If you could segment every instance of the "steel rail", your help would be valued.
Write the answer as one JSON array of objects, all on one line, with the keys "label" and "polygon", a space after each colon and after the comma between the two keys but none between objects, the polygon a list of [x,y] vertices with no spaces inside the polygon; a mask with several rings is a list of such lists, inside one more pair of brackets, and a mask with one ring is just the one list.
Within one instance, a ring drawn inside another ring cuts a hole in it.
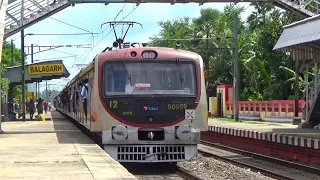
[{"label": "steel rail", "polygon": [[[248,163],[240,162],[236,160],[230,159],[231,158],[221,156],[214,154],[211,152],[204,150],[202,150],[198,149],[199,152],[212,157],[228,162],[233,164],[236,165],[244,167],[249,168],[253,171],[259,172],[262,174],[272,178],[279,179],[291,180],[295,180],[295,179],[275,172],[273,172],[263,168],[257,167]],[[216,148],[216,144],[212,145],[212,143],[206,142],[201,141],[201,144],[204,144],[208,146],[214,147]],[[220,149],[218,146],[217,148]]]},{"label": "steel rail", "polygon": [[200,180],[202,179],[198,177],[193,174],[189,171],[181,167],[177,166],[176,167],[176,174],[187,180]]},{"label": "steel rail", "polygon": [[301,170],[312,173],[320,175],[320,169],[315,167],[310,166],[299,163],[293,162],[286,160],[273,157],[265,155],[252,152],[244,150],[231,147],[220,144],[201,140],[201,144],[210,146],[236,153],[252,157],[259,159],[268,161],[269,162],[283,165],[296,169]]}]

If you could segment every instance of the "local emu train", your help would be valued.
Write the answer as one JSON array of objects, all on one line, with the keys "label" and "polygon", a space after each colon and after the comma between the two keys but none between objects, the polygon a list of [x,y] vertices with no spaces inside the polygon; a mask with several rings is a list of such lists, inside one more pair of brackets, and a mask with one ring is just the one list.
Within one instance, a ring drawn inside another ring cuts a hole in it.
[{"label": "local emu train", "polygon": [[[66,86],[55,99],[55,105],[57,110],[73,119],[83,128],[98,140],[103,149],[115,159],[120,162],[175,162],[189,160],[197,154],[197,145],[200,141],[200,131],[206,131],[208,127],[207,103],[206,90],[204,80],[203,61],[200,55],[192,52],[177,49],[158,47],[135,47],[103,52],[97,55],[89,65],[81,70]],[[88,94],[85,100],[79,95],[79,90],[86,82]]]}]

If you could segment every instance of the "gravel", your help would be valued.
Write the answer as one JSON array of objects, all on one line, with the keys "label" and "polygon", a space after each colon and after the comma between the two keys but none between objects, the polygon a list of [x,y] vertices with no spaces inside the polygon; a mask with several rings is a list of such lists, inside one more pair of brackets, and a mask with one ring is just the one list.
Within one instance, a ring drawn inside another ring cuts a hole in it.
[{"label": "gravel", "polygon": [[206,157],[201,154],[200,153],[190,161],[180,162],[179,161],[178,165],[183,168],[190,171],[191,172],[195,175],[202,179],[209,180],[209,179],[220,180],[227,180],[225,179],[232,180],[237,180],[241,179],[252,180],[271,180],[272,178],[267,177],[258,173],[250,171],[250,169],[241,168],[229,163],[217,160],[211,157]]}]

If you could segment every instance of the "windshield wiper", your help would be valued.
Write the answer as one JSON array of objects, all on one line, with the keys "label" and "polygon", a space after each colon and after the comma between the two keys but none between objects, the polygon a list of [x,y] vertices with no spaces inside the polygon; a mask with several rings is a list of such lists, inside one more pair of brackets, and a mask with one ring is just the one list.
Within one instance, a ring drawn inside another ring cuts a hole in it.
[{"label": "windshield wiper", "polygon": [[123,60],[122,58],[121,60],[122,64],[125,71],[126,71],[126,75],[130,82],[130,86],[131,84],[131,77],[127,69]]},{"label": "windshield wiper", "polygon": [[181,73],[180,63],[179,59],[176,59],[176,62],[179,74],[181,84],[181,88],[183,85],[183,79]]}]

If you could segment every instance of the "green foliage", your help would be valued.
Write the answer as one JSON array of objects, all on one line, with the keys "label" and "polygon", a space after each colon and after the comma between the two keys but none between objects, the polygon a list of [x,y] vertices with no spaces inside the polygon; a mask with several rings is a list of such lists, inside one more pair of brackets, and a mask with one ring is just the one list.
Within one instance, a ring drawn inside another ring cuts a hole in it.
[{"label": "green foliage", "polygon": [[19,102],[20,102],[20,101],[22,97],[22,86],[20,85],[18,85],[14,87],[13,92],[14,101]]},{"label": "green foliage", "polygon": [[[201,9],[200,16],[194,19],[186,18],[162,22],[159,23],[161,29],[159,35],[150,38],[152,46],[176,47],[174,39],[190,39],[182,42],[181,48],[199,53],[204,60],[205,67],[209,67],[210,73],[208,88],[209,87],[209,96],[214,96],[216,92],[216,86],[223,84],[232,84],[233,80],[233,63],[234,59],[233,50],[233,42],[234,26],[233,15],[235,12],[239,13],[238,18],[238,51],[240,74],[240,96],[242,100],[261,100],[284,99],[292,99],[294,92],[294,79],[295,75],[293,70],[294,62],[285,53],[274,51],[273,48],[279,37],[283,26],[299,20],[294,14],[277,10],[274,5],[267,3],[251,3],[255,10],[244,23],[240,18],[240,14],[244,12],[243,7],[229,5],[225,7],[223,12],[211,8],[205,9]],[[302,93],[305,86],[301,78],[299,86]],[[195,40],[192,38],[208,38],[213,38],[209,40]]]},{"label": "green foliage", "polygon": [[[6,40],[3,44],[1,63],[2,66],[1,71],[1,75],[2,77],[5,72],[7,67],[8,67],[12,66],[11,47],[11,42],[6,42]],[[13,65],[16,66],[21,65],[21,50],[15,47],[13,43]],[[9,80],[5,78],[1,78],[1,82],[0,80],[1,86],[1,90],[7,92],[9,88]],[[14,98],[17,102],[19,98],[20,96],[21,98],[21,91],[22,93],[21,86],[18,86],[14,88]]]}]

